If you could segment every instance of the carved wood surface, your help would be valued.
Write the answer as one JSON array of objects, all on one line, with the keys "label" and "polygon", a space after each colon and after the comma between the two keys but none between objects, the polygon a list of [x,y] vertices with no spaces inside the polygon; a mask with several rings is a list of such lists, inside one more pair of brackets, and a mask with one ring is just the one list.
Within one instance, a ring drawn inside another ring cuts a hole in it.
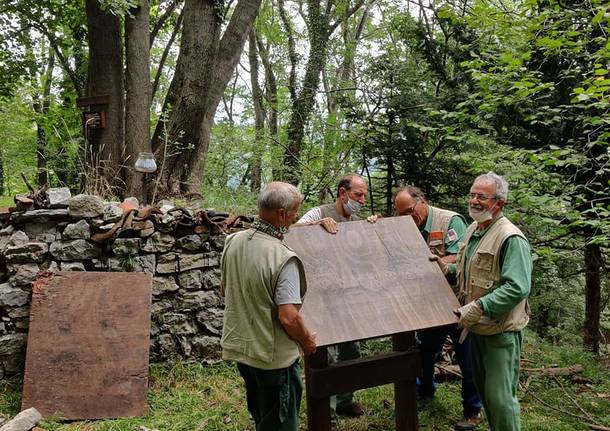
[{"label": "carved wood surface", "polygon": [[61,272],[55,274],[47,273],[34,283],[31,308],[22,404],[22,410],[34,406],[45,417],[56,414],[68,419],[93,419],[144,415],[146,411],[146,394],[148,378],[151,291],[152,277],[149,273]]},{"label": "carved wood surface", "polygon": [[436,263],[428,260],[430,252],[418,229],[410,216],[379,219],[374,225],[365,221],[340,223],[338,234],[331,235],[318,225],[291,228],[286,237],[287,244],[295,250],[304,263],[308,287],[302,310],[303,317],[309,329],[317,333],[317,343],[321,346],[347,341],[365,339],[450,324],[458,321],[451,310],[459,307],[459,303]]}]

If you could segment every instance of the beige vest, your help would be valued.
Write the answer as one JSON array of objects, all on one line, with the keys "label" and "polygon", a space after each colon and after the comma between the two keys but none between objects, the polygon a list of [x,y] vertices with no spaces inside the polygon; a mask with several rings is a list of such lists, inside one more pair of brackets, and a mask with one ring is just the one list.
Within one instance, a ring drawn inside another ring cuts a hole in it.
[{"label": "beige vest", "polygon": [[338,213],[336,209],[335,202],[330,204],[326,204],[319,206],[321,213],[321,217],[324,218],[330,217],[338,223],[348,221],[356,221],[360,218],[354,214],[353,214],[347,219]]},{"label": "beige vest", "polygon": [[223,359],[235,361],[261,369],[275,369],[289,367],[300,355],[297,343],[288,337],[278,318],[278,308],[274,300],[277,281],[282,269],[290,257],[297,257],[300,275],[300,289],[301,297],[305,296],[306,286],[303,265],[296,255],[283,241],[256,230],[250,229],[227,236],[221,263],[222,271],[222,278],[225,288],[225,305],[223,331],[221,342]]},{"label": "beige vest", "polygon": [[427,242],[431,252],[441,257],[445,256],[445,239],[451,219],[455,216],[462,218],[460,214],[452,211],[430,206],[432,219],[430,233],[429,231]]},{"label": "beige vest", "polygon": [[[506,218],[502,216],[492,224],[489,229],[481,239],[476,249],[468,262],[468,279],[464,280],[464,260],[465,246],[462,246],[458,255],[458,271],[457,275],[460,289],[459,298],[463,298],[466,303],[476,300],[486,295],[499,286],[501,271],[499,259],[503,243],[508,238],[516,235],[525,238],[522,232]],[[529,321],[527,298],[519,303],[499,321],[493,320],[487,316],[482,316],[478,323],[471,328],[472,333],[484,335],[490,335],[508,331],[518,331],[523,329]],[[464,244],[468,243],[477,226],[476,222],[469,226],[464,239]]]}]

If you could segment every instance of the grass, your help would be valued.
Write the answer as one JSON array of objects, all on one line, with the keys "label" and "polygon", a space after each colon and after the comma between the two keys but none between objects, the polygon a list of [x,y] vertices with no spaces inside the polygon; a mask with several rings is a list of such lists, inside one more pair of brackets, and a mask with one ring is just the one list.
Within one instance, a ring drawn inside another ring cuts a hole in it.
[{"label": "grass", "polygon": [[[151,366],[150,389],[148,393],[149,410],[145,417],[122,419],[78,422],[45,421],[38,425],[48,431],[137,431],[141,426],[162,431],[197,431],[201,430],[250,431],[255,430],[247,412],[243,384],[235,367],[227,364],[209,366],[193,363],[178,363],[173,365],[156,364]],[[586,423],[596,422],[608,426],[610,422],[610,358],[596,358],[575,346],[552,346],[527,333],[524,347],[524,366],[528,368],[582,364],[586,370],[579,375],[580,383],[574,383],[570,377],[535,377],[529,379],[522,374],[521,383],[528,386],[527,392],[520,390],[523,431],[560,431],[587,430]],[[356,398],[363,406],[367,415],[357,419],[339,419],[333,430],[339,431],[394,430],[393,390],[391,385],[357,391]],[[431,401],[418,403],[420,430],[451,430],[454,422],[460,418],[461,406],[458,382],[445,382],[438,385],[437,396]],[[19,411],[21,382],[16,379],[0,380],[0,416],[11,417]],[[363,350],[369,353],[383,349],[387,343],[377,341],[367,345]],[[301,430],[307,430],[304,402],[301,414]],[[479,430],[489,430],[485,424]]]}]

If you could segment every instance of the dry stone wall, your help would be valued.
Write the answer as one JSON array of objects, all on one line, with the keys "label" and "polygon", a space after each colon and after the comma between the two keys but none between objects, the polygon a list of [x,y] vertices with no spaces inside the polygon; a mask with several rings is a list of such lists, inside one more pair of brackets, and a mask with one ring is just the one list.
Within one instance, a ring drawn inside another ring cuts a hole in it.
[{"label": "dry stone wall", "polygon": [[98,197],[85,195],[71,196],[68,189],[51,189],[48,193],[48,208],[23,207],[6,217],[0,235],[0,376],[22,373],[28,328],[31,287],[39,271],[141,271],[153,274],[153,291],[150,361],[164,361],[178,358],[213,361],[219,358],[219,341],[222,327],[223,303],[219,294],[220,278],[220,257],[229,225],[225,215],[185,209],[164,205],[159,208],[138,209],[136,201],[128,200],[122,203],[105,202]]}]

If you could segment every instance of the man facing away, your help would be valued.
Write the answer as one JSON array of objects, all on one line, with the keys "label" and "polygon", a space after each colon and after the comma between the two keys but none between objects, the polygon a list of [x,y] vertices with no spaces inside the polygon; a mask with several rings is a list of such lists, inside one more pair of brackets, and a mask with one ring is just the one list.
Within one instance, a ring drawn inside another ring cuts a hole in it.
[{"label": "man facing away", "polygon": [[[482,421],[481,408],[481,402],[474,383],[470,346],[470,342],[467,338],[463,343],[459,343],[460,331],[456,324],[419,331],[417,335],[422,357],[422,376],[418,383],[418,392],[421,397],[432,398],[435,393],[434,370],[436,359],[442,350],[447,334],[451,337],[462,376],[462,387],[461,391],[463,410],[463,419],[456,424],[456,430],[468,430],[473,429]],[[455,212],[438,208],[429,204],[423,191],[417,187],[411,186],[405,186],[398,190],[395,197],[395,209],[398,216],[411,215],[422,236],[427,243],[431,252],[446,263],[454,263],[459,249],[459,245],[466,230],[466,225],[462,216]]]},{"label": "man facing away", "polygon": [[464,238],[464,245],[458,254],[456,263],[447,265],[439,259],[435,259],[445,274],[457,278],[460,302],[464,305],[455,311],[459,318],[458,325],[463,328],[464,333],[470,332],[475,382],[482,400],[491,431],[520,431],[520,410],[517,394],[519,375],[519,363],[523,336],[522,331],[529,321],[527,301],[531,284],[532,261],[529,243],[521,231],[503,215],[502,210],[508,196],[508,184],[505,179],[492,172],[476,177],[469,194],[469,214],[475,220],[468,228]]},{"label": "man facing away", "polygon": [[316,351],[315,335],[306,328],[299,311],[307,288],[302,263],[294,251],[287,246],[283,239],[284,234],[297,217],[302,197],[295,187],[286,183],[272,182],[261,191],[258,197],[259,216],[250,229],[227,236],[221,262],[222,272],[221,292],[225,298],[225,313],[221,342],[223,359],[237,362],[238,369],[245,383],[248,409],[255,422],[257,431],[297,431],[299,427],[299,411],[302,394],[302,385],[298,363],[300,354],[299,347],[306,356]]},{"label": "man facing away", "polygon": [[[359,220],[357,213],[366,202],[366,196],[368,189],[366,182],[357,174],[350,173],[345,175],[340,181],[337,187],[337,197],[335,202],[315,207],[306,213],[298,220],[297,225],[310,225],[319,224],[328,232],[334,234],[338,232],[338,223]],[[362,409],[353,399],[353,392],[348,392],[331,397],[331,407],[339,415],[351,417],[358,417],[364,413]],[[328,347],[330,363],[341,361],[360,358],[359,344],[355,342],[347,342]]]}]

